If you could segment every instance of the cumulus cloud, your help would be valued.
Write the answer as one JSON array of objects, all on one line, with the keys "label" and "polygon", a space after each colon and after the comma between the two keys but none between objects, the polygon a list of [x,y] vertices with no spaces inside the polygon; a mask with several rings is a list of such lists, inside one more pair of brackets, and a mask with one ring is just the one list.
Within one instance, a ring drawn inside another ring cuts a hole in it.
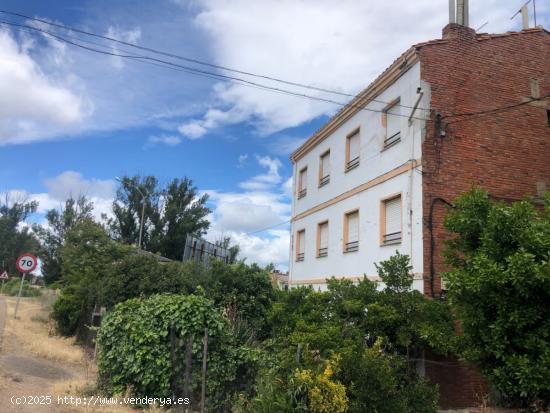
[{"label": "cumulus cloud", "polygon": [[[239,0],[229,2],[222,0],[199,0],[203,10],[197,14],[195,21],[211,40],[211,48],[218,64],[247,71],[347,93],[356,93],[368,85],[379,73],[412,44],[441,36],[441,30],[448,20],[447,2],[435,3],[431,0],[380,2],[341,1],[323,0],[315,1],[269,0],[258,2]],[[266,91],[236,83],[224,83],[214,87],[215,101],[202,118],[188,121],[186,125],[195,125],[195,138],[202,137],[211,129],[233,122],[235,118],[253,123],[260,134],[267,134],[298,125],[321,115],[331,115],[338,107],[332,105]],[[484,30],[503,31],[510,29],[518,23],[508,20],[514,9],[508,3],[496,0],[473,3],[471,9],[472,28],[490,20]],[[272,82],[266,79],[249,78],[256,82],[301,93],[343,101],[347,98]],[[211,110],[216,110],[216,121],[211,120]]]},{"label": "cumulus cloud", "polygon": [[256,158],[260,166],[261,166],[267,169],[266,173],[255,176],[250,179],[239,184],[240,187],[247,190],[266,190],[280,183],[282,178],[279,173],[279,169],[282,165],[279,159],[266,156],[262,157],[258,156]]},{"label": "cumulus cloud", "polygon": [[83,196],[100,198],[105,199],[113,199],[115,191],[115,183],[113,180],[85,179],[81,173],[73,171],[66,171],[53,178],[49,178],[45,180],[45,185],[48,189],[48,193],[55,199],[63,201],[71,197],[76,197]]},{"label": "cumulus cloud", "polygon": [[23,40],[21,47],[17,44],[8,31],[0,29],[0,93],[0,144],[17,143],[34,140],[55,130],[74,127],[80,124],[91,109],[85,99],[61,83],[52,81],[41,70],[39,66],[30,55],[29,50],[32,46],[32,42]]},{"label": "cumulus cloud", "polygon": [[281,163],[278,159],[267,156],[256,156],[256,160],[260,166],[266,169],[265,173],[254,176],[238,185],[244,192],[227,192],[215,190],[206,191],[210,197],[210,201],[213,205],[213,212],[210,218],[212,224],[208,234],[209,239],[213,241],[229,235],[241,248],[241,257],[246,257],[249,262],[256,262],[263,265],[273,262],[281,269],[286,269],[288,265],[289,234],[287,229],[291,210],[290,199],[288,195],[287,186],[288,179],[283,180],[280,174]]}]

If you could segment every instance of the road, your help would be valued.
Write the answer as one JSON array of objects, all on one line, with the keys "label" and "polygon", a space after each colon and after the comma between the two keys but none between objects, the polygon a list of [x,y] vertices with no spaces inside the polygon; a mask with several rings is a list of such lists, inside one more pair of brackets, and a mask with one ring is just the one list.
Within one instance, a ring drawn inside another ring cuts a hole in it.
[{"label": "road", "polygon": [[[15,335],[9,334],[6,330],[6,322],[13,322],[7,319],[7,311],[8,307],[5,298],[0,295],[0,412],[59,413],[72,412],[76,411],[61,408],[54,404],[28,404],[17,406],[13,404],[11,400],[32,396],[47,395],[52,384],[56,382],[70,379],[74,375],[59,365],[61,363],[55,363],[37,358],[27,353]],[[40,400],[35,397],[35,401]]]}]

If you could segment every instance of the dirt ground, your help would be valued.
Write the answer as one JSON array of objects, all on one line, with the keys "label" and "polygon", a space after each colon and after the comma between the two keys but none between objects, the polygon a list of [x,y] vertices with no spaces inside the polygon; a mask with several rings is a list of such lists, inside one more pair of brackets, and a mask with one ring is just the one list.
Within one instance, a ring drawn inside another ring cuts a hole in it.
[{"label": "dirt ground", "polygon": [[[75,413],[79,412],[114,413],[137,412],[127,406],[75,406],[76,399],[70,404],[69,396],[89,399],[94,390],[97,374],[95,364],[80,346],[75,345],[72,340],[59,337],[54,334],[53,325],[48,317],[53,299],[50,291],[41,297],[35,298],[22,298],[17,319],[14,319],[15,297],[0,296],[0,413],[18,412],[47,413]],[[57,398],[67,396],[63,403]]]}]

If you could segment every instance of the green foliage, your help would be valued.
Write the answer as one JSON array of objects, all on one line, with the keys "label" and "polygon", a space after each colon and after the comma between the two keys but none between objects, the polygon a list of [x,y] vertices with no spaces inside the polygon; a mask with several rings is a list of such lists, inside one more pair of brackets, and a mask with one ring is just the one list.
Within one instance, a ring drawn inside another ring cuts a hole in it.
[{"label": "green foliage", "polygon": [[378,339],[372,347],[367,347],[361,352],[347,351],[342,354],[342,368],[338,377],[342,382],[347,384],[347,390],[350,401],[349,413],[359,413],[433,413],[437,411],[438,390],[424,380],[411,373],[407,364],[407,360],[402,356],[385,350],[381,339]]},{"label": "green foliage", "polygon": [[477,364],[507,400],[518,406],[537,406],[542,409],[550,405],[550,283],[550,198],[547,198],[545,209],[539,209],[526,200],[509,205],[491,202],[487,193],[475,188],[455,201],[455,207],[448,215],[445,222],[446,228],[455,234],[455,238],[449,242],[445,257],[453,269],[445,275],[449,297],[461,322],[463,331],[462,344],[464,357]]},{"label": "green foliage", "polygon": [[42,265],[41,270],[46,284],[51,284],[61,279],[62,266],[60,252],[62,245],[65,243],[66,237],[71,228],[85,220],[92,220],[93,204],[88,201],[86,197],[82,196],[77,199],[69,198],[61,210],[53,209],[46,212],[47,226],[34,225],[33,230],[37,235],[41,244],[41,255]]},{"label": "green foliage", "polygon": [[122,177],[122,186],[118,189],[116,199],[113,205],[113,211],[115,218],[109,221],[110,228],[116,239],[128,244],[137,244],[139,237],[139,231],[142,212],[144,206],[143,240],[142,245],[145,250],[151,251],[172,259],[181,259],[187,234],[202,234],[209,228],[209,223],[205,217],[211,212],[205,205],[208,199],[207,195],[198,196],[198,191],[189,178],[173,179],[165,188],[160,187],[157,179],[153,176],[139,177]]},{"label": "green foliage", "polygon": [[[122,394],[128,391],[137,396],[171,397],[174,391],[174,379],[179,387],[185,370],[185,344],[190,336],[193,340],[192,355],[192,377],[190,393],[185,396],[190,396],[195,405],[199,398],[204,329],[208,327],[208,375],[207,386],[208,402],[211,408],[219,410],[231,393],[241,388],[242,375],[256,363],[255,352],[247,348],[237,347],[228,333],[229,327],[211,301],[203,297],[191,295],[155,295],[145,299],[132,299],[117,305],[114,310],[108,313],[104,320],[98,336],[100,348],[99,359],[99,369],[103,382],[116,394]],[[172,341],[171,336],[172,332],[178,340]]]},{"label": "green foliage", "polygon": [[[21,284],[21,280],[17,278],[14,278],[4,283],[3,290],[3,294],[11,296],[18,296],[19,290]],[[32,286],[29,282],[25,280],[23,286],[21,296],[26,297],[35,297],[41,295],[41,291],[37,288]]]},{"label": "green foliage", "polygon": [[56,321],[60,332],[66,334],[78,333],[80,339],[85,339],[83,326],[89,323],[89,317],[95,304],[102,305],[102,293],[106,280],[112,269],[113,263],[119,260],[128,253],[128,248],[113,241],[109,238],[104,228],[91,220],[86,219],[72,227],[66,235],[65,243],[61,248],[60,252],[62,267],[62,281],[63,285],[59,302],[54,306],[53,317]]},{"label": "green foliage", "polygon": [[404,412],[432,413],[437,409],[438,390],[416,375],[414,364],[426,349],[444,354],[454,349],[454,326],[450,311],[445,303],[428,299],[418,292],[410,290],[413,278],[408,256],[397,254],[387,261],[380,263],[377,267],[385,288],[365,278],[357,283],[346,280],[329,279],[327,292],[317,292],[310,288],[299,288],[280,293],[269,315],[273,338],[265,343],[267,350],[276,356],[275,367],[257,385],[257,391],[266,393],[257,395],[256,400],[270,400],[284,406],[283,401],[294,409],[298,406],[287,391],[292,387],[292,373],[296,369],[321,372],[327,360],[340,359],[341,370],[335,376],[335,380],[345,386],[348,412]]},{"label": "green foliage", "polygon": [[56,322],[58,332],[63,335],[67,336],[74,335],[77,331],[82,317],[83,307],[82,301],[76,288],[72,287],[68,287],[63,289],[60,295],[54,303],[52,310],[52,317]]},{"label": "green foliage", "polygon": [[18,273],[15,264],[17,259],[22,253],[29,252],[36,252],[38,249],[38,242],[28,226],[21,226],[29,216],[36,212],[38,205],[36,201],[27,202],[23,200],[12,202],[7,195],[0,205],[0,259],[1,271],[5,270],[12,275]]}]

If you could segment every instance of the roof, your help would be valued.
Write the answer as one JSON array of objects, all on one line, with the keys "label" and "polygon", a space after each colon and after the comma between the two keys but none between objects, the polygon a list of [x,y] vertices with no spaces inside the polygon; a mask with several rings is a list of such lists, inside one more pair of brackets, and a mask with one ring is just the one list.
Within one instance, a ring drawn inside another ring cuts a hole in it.
[{"label": "roof", "polygon": [[[436,39],[415,44],[408,49],[403,53],[371,83],[351,100],[348,104],[341,109],[319,129],[312,135],[298,148],[292,153],[290,159],[295,162],[302,157],[343,123],[358,112],[360,108],[374,99],[379,95],[417,62],[419,58],[417,52],[424,47],[449,43],[451,39]],[[474,35],[478,41],[482,41],[511,36],[544,32],[550,35],[550,32],[540,27],[514,32],[508,32],[500,34],[481,33]]]}]

